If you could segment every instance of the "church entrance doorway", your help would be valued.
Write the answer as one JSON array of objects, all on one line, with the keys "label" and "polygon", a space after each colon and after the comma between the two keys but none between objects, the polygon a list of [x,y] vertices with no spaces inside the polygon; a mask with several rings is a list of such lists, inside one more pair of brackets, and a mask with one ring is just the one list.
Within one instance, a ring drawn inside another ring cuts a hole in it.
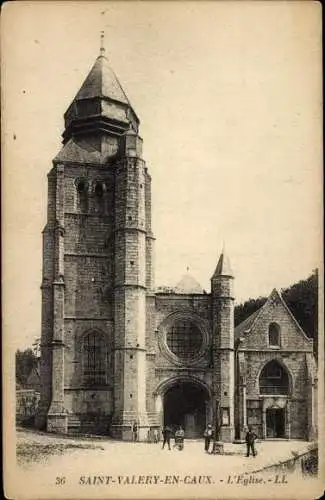
[{"label": "church entrance doorway", "polygon": [[285,438],[285,410],[282,408],[269,408],[266,412],[266,438]]},{"label": "church entrance doorway", "polygon": [[206,424],[206,408],[209,397],[205,389],[191,382],[176,382],[173,386],[166,391],[164,395],[164,425],[168,425],[174,429],[181,425],[185,431],[185,438],[195,439],[202,437]]}]

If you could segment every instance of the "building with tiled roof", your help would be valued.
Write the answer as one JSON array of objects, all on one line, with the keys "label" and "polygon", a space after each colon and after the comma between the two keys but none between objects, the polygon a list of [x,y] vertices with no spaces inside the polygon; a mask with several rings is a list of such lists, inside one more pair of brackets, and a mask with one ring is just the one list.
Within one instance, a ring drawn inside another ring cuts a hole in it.
[{"label": "building with tiled roof", "polygon": [[38,402],[40,398],[41,382],[40,374],[38,365],[33,366],[24,383],[16,377],[16,423],[22,424],[27,423],[31,424],[37,411]]}]

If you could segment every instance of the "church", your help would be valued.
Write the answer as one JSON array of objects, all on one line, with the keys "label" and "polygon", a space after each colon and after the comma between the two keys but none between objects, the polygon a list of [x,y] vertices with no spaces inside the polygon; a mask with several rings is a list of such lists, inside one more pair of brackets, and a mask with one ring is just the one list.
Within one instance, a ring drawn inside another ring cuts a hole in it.
[{"label": "church", "polygon": [[266,304],[235,328],[234,323],[234,276],[225,250],[216,259],[216,268],[211,270],[211,289],[206,293],[188,271],[173,289],[155,289],[153,252],[155,240],[151,225],[151,177],[142,154],[142,140],[139,134],[139,118],[108,62],[103,45],[100,53],[80,89],[64,115],[63,144],[48,175],[47,223],[43,231],[42,316],[41,353],[41,395],[35,426],[49,432],[109,435],[122,440],[131,440],[133,423],[137,422],[139,441],[147,440],[153,430],[166,425],[184,427],[186,438],[200,438],[208,422],[218,428],[220,441],[229,442],[242,439],[249,424],[261,439],[314,439],[317,431],[317,369],[313,351],[313,341],[307,337],[277,290],[272,290]]}]

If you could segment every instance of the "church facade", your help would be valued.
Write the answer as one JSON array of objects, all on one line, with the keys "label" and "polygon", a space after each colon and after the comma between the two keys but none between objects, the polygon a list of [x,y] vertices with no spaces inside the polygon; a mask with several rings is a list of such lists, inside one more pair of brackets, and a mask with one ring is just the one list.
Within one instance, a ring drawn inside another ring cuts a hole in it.
[{"label": "church facade", "polygon": [[90,72],[64,116],[65,126],[62,149],[55,158],[48,176],[48,202],[47,223],[43,232],[42,324],[41,349],[41,397],[35,425],[50,432],[107,434],[125,440],[131,439],[132,425],[137,422],[140,440],[146,440],[153,430],[164,425],[183,425],[187,438],[201,437],[207,422],[220,429],[220,439],[227,442],[242,438],[247,425],[251,425],[260,438],[313,439],[316,431],[316,394],[317,376],[312,344],[292,315],[278,292],[274,290],[262,308],[234,329],[234,310],[233,275],[226,252],[216,257],[216,269],[212,270],[211,290],[206,293],[188,272],[173,290],[155,291],[153,254],[154,238],[151,225],[151,177],[142,155],[142,140],[139,134],[139,119],[108,62],[103,47]]}]

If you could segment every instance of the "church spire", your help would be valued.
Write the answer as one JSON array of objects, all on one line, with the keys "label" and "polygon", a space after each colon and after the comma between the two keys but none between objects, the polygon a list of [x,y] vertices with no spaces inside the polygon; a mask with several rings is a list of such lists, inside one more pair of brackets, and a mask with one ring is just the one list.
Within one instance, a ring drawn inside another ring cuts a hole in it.
[{"label": "church spire", "polygon": [[114,72],[110,66],[109,62],[105,55],[105,46],[104,31],[100,32],[100,53],[83,83],[64,116],[65,120],[65,131],[63,135],[65,144],[71,137],[91,134],[95,132],[106,133],[117,136],[124,135],[125,132],[131,128],[137,133],[139,126],[139,120],[131,105],[127,96]]},{"label": "church spire", "polygon": [[217,277],[224,276],[233,277],[233,271],[232,271],[229,258],[225,250],[225,244],[223,241],[223,246],[222,251],[220,256],[214,273],[212,277],[212,279],[216,278]]}]

